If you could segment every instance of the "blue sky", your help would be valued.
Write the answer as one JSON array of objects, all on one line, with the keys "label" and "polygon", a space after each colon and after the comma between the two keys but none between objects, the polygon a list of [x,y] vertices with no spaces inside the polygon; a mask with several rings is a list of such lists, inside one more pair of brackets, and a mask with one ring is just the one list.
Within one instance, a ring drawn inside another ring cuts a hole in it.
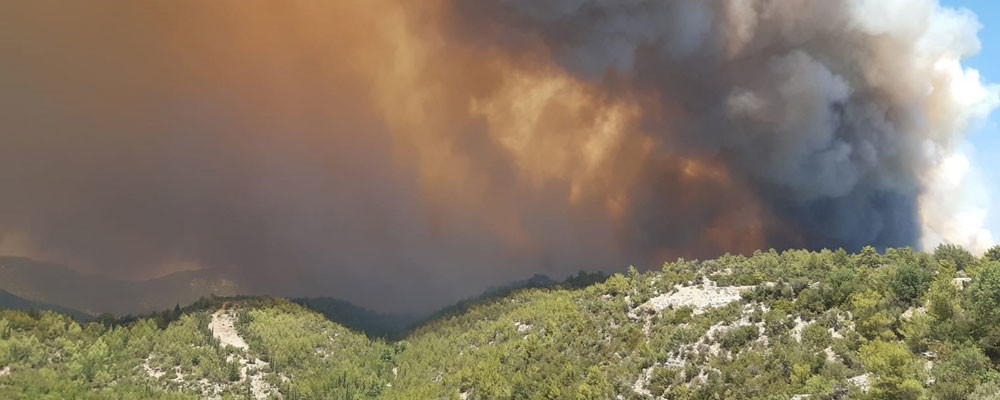
[{"label": "blue sky", "polygon": [[[989,83],[1000,83],[1000,0],[941,0],[942,5],[955,8],[966,8],[976,13],[982,26],[979,35],[982,46],[981,53],[966,61],[966,65],[978,70],[985,81]],[[1000,197],[996,183],[1000,181],[1000,111],[994,111],[987,123],[973,130],[968,137],[973,149],[972,162],[983,175],[994,202],[991,206],[987,226],[994,234],[994,239],[1000,241],[1000,204],[995,203]]]}]

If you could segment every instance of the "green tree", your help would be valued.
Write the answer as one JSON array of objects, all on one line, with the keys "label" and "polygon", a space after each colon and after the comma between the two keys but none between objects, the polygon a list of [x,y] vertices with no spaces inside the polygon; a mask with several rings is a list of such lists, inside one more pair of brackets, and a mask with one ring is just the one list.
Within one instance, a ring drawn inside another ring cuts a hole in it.
[{"label": "green tree", "polygon": [[865,246],[858,255],[860,265],[871,269],[877,268],[881,266],[883,262],[883,258],[877,251],[874,247],[870,246]]},{"label": "green tree", "polygon": [[967,290],[969,295],[970,305],[976,324],[976,333],[980,336],[983,347],[992,352],[1000,352],[1000,262],[991,262],[984,265]]},{"label": "green tree", "polygon": [[964,270],[975,263],[975,257],[961,246],[950,244],[941,244],[935,249],[934,258],[940,262],[945,261],[949,261],[960,271]]},{"label": "green tree", "polygon": [[929,271],[916,263],[904,263],[897,268],[896,272],[892,277],[890,281],[890,288],[900,302],[907,305],[911,304],[926,292],[933,278],[933,274]]},{"label": "green tree", "polygon": [[916,357],[904,346],[898,343],[876,340],[861,347],[859,351],[860,358],[866,370],[874,374],[875,379],[871,388],[872,397],[877,399],[908,400],[917,400],[923,393],[923,389],[919,379],[919,371]]},{"label": "green tree", "polygon": [[987,261],[1000,261],[1000,245],[991,248],[987,250],[983,257]]},{"label": "green tree", "polygon": [[969,343],[961,345],[947,347],[938,353],[938,359],[931,370],[931,374],[934,378],[934,383],[931,387],[931,393],[935,399],[952,400],[959,400],[966,399],[983,381],[984,373],[990,369],[990,360],[984,355],[979,347]]},{"label": "green tree", "polygon": [[893,334],[890,330],[891,326],[894,321],[888,316],[884,306],[884,297],[878,292],[870,289],[864,292],[851,295],[850,300],[850,310],[858,321],[856,324],[856,331],[863,336],[870,339],[881,337],[888,339],[892,338]]}]

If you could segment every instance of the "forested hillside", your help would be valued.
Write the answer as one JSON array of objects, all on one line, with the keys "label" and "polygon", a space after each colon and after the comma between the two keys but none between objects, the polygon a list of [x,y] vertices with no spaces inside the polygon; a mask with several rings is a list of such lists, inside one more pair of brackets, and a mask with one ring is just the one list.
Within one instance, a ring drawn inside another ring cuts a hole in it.
[{"label": "forested hillside", "polygon": [[837,251],[758,252],[751,256],[726,255],[715,260],[670,262],[657,271],[642,273],[633,268],[604,280],[584,274],[564,284],[508,290],[451,308],[390,341],[356,332],[288,300],[264,298],[214,298],[146,318],[79,323],[67,316],[51,312],[0,311],[0,398],[163,399],[699,399],[1000,399],[1000,257],[1000,248],[978,258],[957,247],[943,246],[929,254],[894,248],[881,255],[869,247],[856,255]]}]

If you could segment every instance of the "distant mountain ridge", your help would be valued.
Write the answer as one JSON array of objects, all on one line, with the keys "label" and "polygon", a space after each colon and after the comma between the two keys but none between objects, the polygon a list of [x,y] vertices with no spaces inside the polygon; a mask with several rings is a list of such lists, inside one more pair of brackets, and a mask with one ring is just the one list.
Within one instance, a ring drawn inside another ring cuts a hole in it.
[{"label": "distant mountain ridge", "polygon": [[147,313],[170,308],[177,304],[188,304],[202,297],[213,295],[227,296],[236,295],[239,289],[237,284],[220,276],[209,270],[179,272],[162,277],[143,281],[123,281],[97,275],[84,274],[61,265],[37,261],[22,257],[0,257],[0,289],[27,300],[72,308],[90,314],[110,313],[118,315]]},{"label": "distant mountain ridge", "polygon": [[[400,339],[422,323],[429,321],[446,313],[456,311],[464,304],[470,304],[492,297],[501,297],[519,289],[549,287],[560,284],[544,274],[536,274],[529,278],[510,282],[502,285],[489,287],[480,294],[428,314],[405,314],[383,313],[367,309],[344,300],[332,297],[314,297],[292,298],[291,301],[324,315],[329,320],[359,332],[363,332],[370,337],[376,337],[388,339]],[[604,276],[597,273],[595,276]]]},{"label": "distant mountain ridge", "polygon": [[29,300],[19,297],[4,290],[0,290],[0,309],[29,310],[38,310],[51,311],[68,315],[78,321],[90,321],[95,316],[84,312],[65,307],[38,302]]},{"label": "distant mountain ridge", "polygon": [[291,301],[321,314],[329,320],[356,331],[364,333],[371,337],[394,339],[398,338],[421,319],[421,317],[407,314],[395,314],[381,313],[364,308],[343,300],[329,297],[311,297],[307,298],[295,298]]}]

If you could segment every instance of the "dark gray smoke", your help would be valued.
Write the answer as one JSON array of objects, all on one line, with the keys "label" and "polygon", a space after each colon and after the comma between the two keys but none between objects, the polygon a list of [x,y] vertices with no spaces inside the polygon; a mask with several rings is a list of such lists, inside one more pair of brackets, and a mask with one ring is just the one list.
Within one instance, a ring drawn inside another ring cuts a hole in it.
[{"label": "dark gray smoke", "polygon": [[954,81],[968,79],[956,63],[978,50],[975,15],[941,8],[935,2],[727,0],[633,1],[574,0],[554,1],[506,0],[484,5],[476,1],[459,1],[469,31],[488,31],[485,43],[502,43],[513,52],[542,40],[559,64],[578,76],[615,91],[653,96],[664,111],[646,119],[646,130],[660,138],[670,150],[716,157],[751,187],[771,212],[792,223],[806,248],[843,247],[854,251],[865,245],[883,246],[916,246],[924,233],[917,200],[924,190],[926,174],[941,162],[941,153],[954,147],[969,116],[979,112],[964,103],[980,101],[994,105],[997,93],[957,93]]}]

